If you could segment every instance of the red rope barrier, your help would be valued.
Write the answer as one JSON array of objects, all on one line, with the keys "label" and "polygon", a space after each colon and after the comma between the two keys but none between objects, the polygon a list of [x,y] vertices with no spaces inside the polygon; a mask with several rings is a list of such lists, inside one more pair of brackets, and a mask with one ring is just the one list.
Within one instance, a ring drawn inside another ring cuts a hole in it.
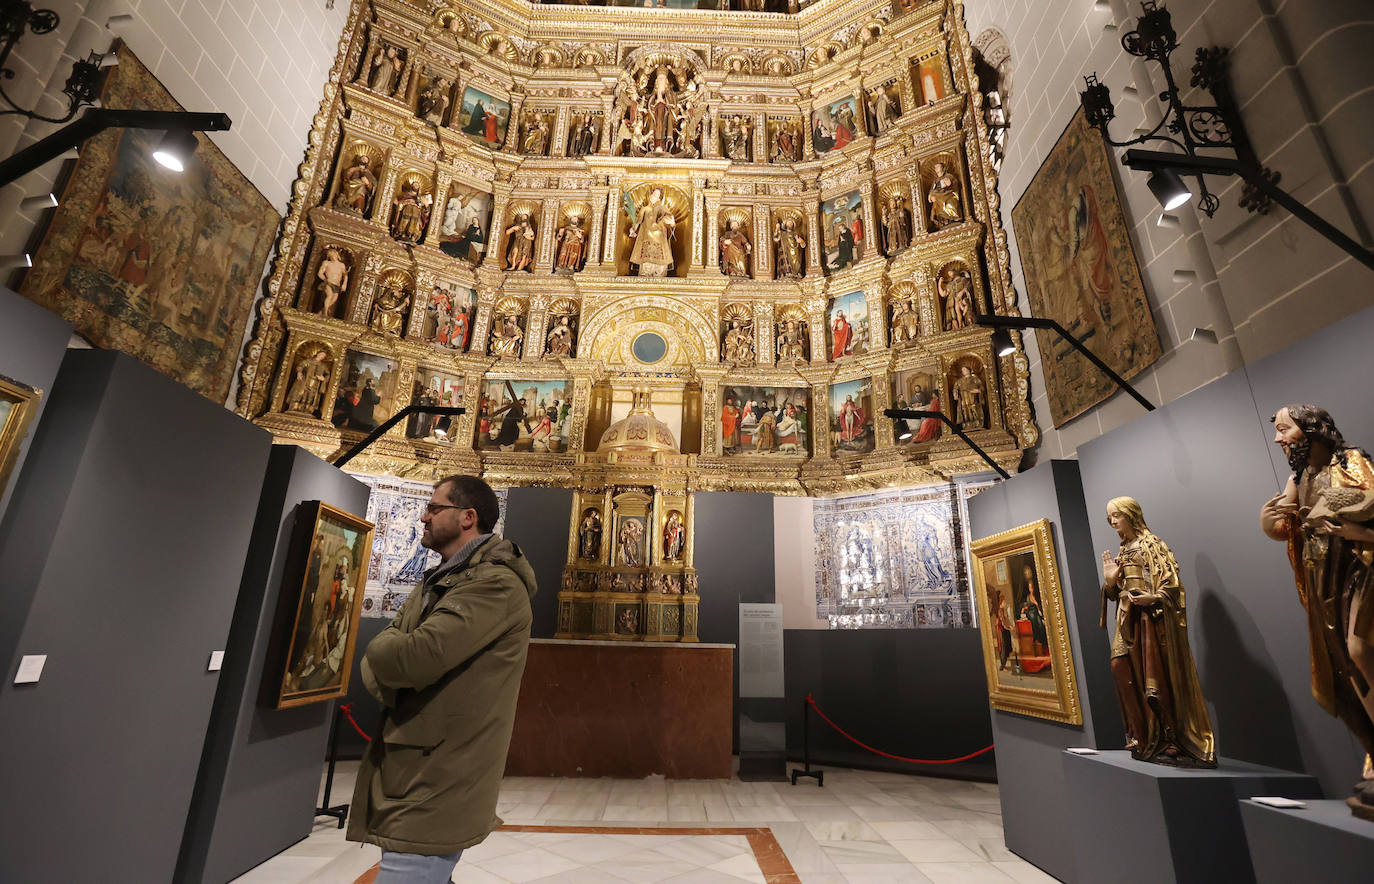
[{"label": "red rope barrier", "polygon": [[358,724],[353,717],[351,710],[352,710],[353,703],[343,703],[338,707],[340,711],[360,736],[369,743],[372,739]]},{"label": "red rope barrier", "polygon": [[950,764],[968,760],[991,751],[995,747],[992,745],[960,757],[942,760],[931,760],[915,759],[891,754],[867,745],[846,732],[827,716],[816,704],[810,692],[806,697],[806,701],[822,719],[843,736],[866,750],[887,758],[910,763],[935,765]]}]

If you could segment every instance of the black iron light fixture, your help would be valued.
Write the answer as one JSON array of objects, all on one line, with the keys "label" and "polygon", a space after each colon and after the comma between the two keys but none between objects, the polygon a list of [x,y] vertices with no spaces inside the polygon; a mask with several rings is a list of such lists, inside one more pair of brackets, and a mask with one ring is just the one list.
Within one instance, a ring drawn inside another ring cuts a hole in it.
[{"label": "black iron light fixture", "polygon": [[883,414],[887,417],[896,420],[924,420],[935,419],[939,420],[966,443],[973,451],[1004,479],[1011,479],[1010,474],[943,412],[939,411],[889,408],[884,410]]},{"label": "black iron light fixture", "polygon": [[[1275,202],[1358,261],[1374,270],[1374,254],[1277,186],[1281,175],[1262,165],[1248,138],[1228,81],[1228,49],[1221,47],[1198,48],[1188,84],[1211,94],[1212,105],[1184,104],[1171,65],[1171,54],[1179,47],[1169,12],[1154,0],[1142,0],[1142,13],[1134,29],[1122,36],[1122,47],[1130,54],[1159,64],[1167,86],[1157,97],[1166,106],[1162,118],[1152,129],[1132,139],[1118,142],[1109,135],[1108,126],[1115,115],[1109,87],[1090,73],[1079,96],[1088,124],[1098,129],[1107,144],[1119,148],[1151,143],[1172,145],[1177,151],[1128,149],[1121,161],[1129,168],[1150,173],[1149,188],[1167,212],[1192,198],[1193,192],[1182,182],[1182,175],[1196,179],[1199,209],[1212,218],[1221,202],[1207,187],[1204,175],[1238,176],[1245,182],[1239,204],[1248,211],[1266,215]],[[1203,151],[1229,151],[1230,156]]]}]

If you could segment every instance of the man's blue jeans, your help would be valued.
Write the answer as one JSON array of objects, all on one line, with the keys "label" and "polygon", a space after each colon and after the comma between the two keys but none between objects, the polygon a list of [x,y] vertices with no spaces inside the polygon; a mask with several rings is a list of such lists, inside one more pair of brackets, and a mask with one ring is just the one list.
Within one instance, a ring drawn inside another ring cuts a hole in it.
[{"label": "man's blue jeans", "polygon": [[384,851],[376,884],[449,884],[452,873],[462,854],[461,850],[455,853],[441,856],[431,856]]}]

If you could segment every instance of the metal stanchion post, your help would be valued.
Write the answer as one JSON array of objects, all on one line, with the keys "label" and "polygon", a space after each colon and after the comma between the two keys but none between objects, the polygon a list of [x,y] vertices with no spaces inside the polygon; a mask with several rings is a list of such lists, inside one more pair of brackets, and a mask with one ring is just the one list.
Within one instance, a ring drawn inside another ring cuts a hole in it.
[{"label": "metal stanchion post", "polygon": [[349,803],[330,806],[332,783],[335,771],[337,754],[337,746],[341,711],[336,703],[330,735],[327,773],[326,778],[322,806],[317,808],[316,816],[330,816],[338,819],[338,828],[344,828],[349,810]]},{"label": "metal stanchion post", "polygon": [[823,787],[823,771],[812,771],[810,763],[809,744],[809,733],[810,705],[809,696],[803,700],[803,744],[804,770],[791,770],[791,785],[796,786],[799,777],[810,777],[816,779],[819,787]]}]

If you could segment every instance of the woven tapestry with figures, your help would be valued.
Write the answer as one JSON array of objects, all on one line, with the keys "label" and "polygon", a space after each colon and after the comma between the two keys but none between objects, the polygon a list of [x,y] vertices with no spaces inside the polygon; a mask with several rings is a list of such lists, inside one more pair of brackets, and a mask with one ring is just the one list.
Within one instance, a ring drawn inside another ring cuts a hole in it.
[{"label": "woven tapestry with figures", "polygon": [[[162,167],[150,156],[163,134],[155,131],[110,129],[86,142],[20,292],[73,323],[77,332],[99,347],[123,351],[208,397],[221,402],[227,397],[246,325],[281,216],[205,135],[198,135],[199,146],[181,174]],[[104,108],[182,110],[178,103],[125,46],[118,47],[119,64],[110,69],[100,98]]]}]

